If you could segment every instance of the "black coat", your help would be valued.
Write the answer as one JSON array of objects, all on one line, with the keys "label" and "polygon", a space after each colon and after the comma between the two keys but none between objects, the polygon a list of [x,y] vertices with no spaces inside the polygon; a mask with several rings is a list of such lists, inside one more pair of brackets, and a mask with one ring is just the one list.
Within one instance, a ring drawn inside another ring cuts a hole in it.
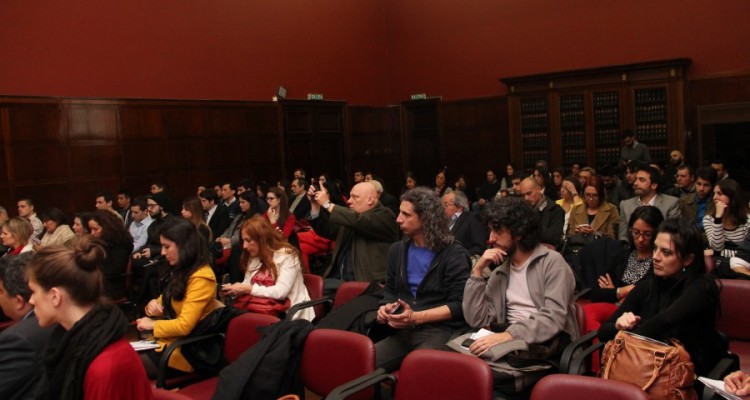
[{"label": "black coat", "polygon": [[460,242],[467,250],[470,256],[481,255],[487,248],[487,242],[489,235],[488,227],[482,223],[480,217],[475,213],[464,211],[457,219],[453,225],[451,231],[458,242]]}]

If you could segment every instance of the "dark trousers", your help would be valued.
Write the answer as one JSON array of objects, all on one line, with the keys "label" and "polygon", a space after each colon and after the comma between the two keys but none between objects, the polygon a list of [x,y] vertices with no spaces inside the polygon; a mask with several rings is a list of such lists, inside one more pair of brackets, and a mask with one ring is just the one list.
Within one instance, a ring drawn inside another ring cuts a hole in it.
[{"label": "dark trousers", "polygon": [[431,349],[453,351],[445,344],[450,340],[461,332],[448,328],[428,325],[413,327],[401,330],[375,344],[376,348],[376,368],[384,368],[389,372],[399,369],[401,362],[406,355],[413,350],[418,349]]}]

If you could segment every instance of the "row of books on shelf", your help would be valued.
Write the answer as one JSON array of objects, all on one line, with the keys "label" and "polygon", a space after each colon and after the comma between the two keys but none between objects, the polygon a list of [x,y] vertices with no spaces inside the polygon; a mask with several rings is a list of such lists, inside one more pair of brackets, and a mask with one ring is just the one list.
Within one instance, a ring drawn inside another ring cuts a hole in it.
[{"label": "row of books on shelf", "polygon": [[521,100],[521,113],[530,112],[546,112],[547,108],[547,101],[545,97],[538,97],[534,98],[529,98]]},{"label": "row of books on shelf", "polygon": [[563,149],[563,162],[564,164],[576,162],[580,162],[586,158],[586,153],[584,148],[578,148],[574,149]]},{"label": "row of books on shelf", "polygon": [[606,163],[611,163],[618,162],[620,158],[621,150],[619,146],[617,147],[596,147],[596,160],[597,164]]},{"label": "row of books on shelf", "polygon": [[525,148],[530,147],[542,147],[547,146],[549,142],[548,139],[548,132],[541,132],[539,133],[524,133],[522,136],[522,143]]},{"label": "row of books on shelf", "polygon": [[583,95],[570,95],[568,96],[560,96],[560,106],[561,110],[568,110],[583,109]]},{"label": "row of books on shelf", "polygon": [[621,142],[621,132],[619,128],[615,129],[597,130],[595,133],[595,143],[597,147],[601,146],[614,145],[619,145]]},{"label": "row of books on shelf", "polygon": [[615,107],[619,106],[619,92],[606,92],[602,93],[593,93],[593,105],[595,108],[600,107]]},{"label": "row of books on shelf", "polygon": [[620,120],[619,109],[617,108],[594,108],[594,125],[604,125],[619,124]]},{"label": "row of books on shelf", "polygon": [[653,145],[649,147],[649,152],[652,160],[658,161],[662,161],[666,160],[669,156],[670,150],[668,146],[664,145]]},{"label": "row of books on shelf", "polygon": [[649,89],[639,89],[635,90],[635,100],[636,106],[640,103],[665,102],[667,97],[667,93],[665,88],[653,88]]},{"label": "row of books on shelf", "polygon": [[661,121],[666,120],[667,113],[666,104],[651,104],[653,105],[639,106],[635,106],[635,114],[636,122]]},{"label": "row of books on shelf", "polygon": [[659,124],[640,124],[636,126],[635,131],[637,138],[642,141],[659,140],[666,140],[668,135],[668,129],[666,123],[661,123]]},{"label": "row of books on shelf", "polygon": [[585,131],[566,131],[561,133],[562,143],[563,146],[585,146]]},{"label": "row of books on shelf", "polygon": [[536,150],[526,151],[525,149],[523,156],[523,163],[525,167],[534,166],[537,160],[549,160],[549,154],[548,150],[544,149]]},{"label": "row of books on shelf", "polygon": [[561,113],[560,120],[561,126],[565,127],[566,126],[585,126],[584,111],[582,110],[576,110],[574,111],[565,111]]}]

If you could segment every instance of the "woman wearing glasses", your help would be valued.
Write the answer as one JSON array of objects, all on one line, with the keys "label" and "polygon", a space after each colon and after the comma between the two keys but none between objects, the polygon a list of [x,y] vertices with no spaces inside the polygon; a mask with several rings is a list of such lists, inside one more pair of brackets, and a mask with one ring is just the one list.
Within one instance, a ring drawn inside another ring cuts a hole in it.
[{"label": "woman wearing glasses", "polygon": [[619,221],[619,212],[616,206],[606,202],[604,193],[603,184],[600,177],[596,176],[592,176],[587,179],[587,183],[584,185],[583,194],[584,203],[572,206],[570,213],[568,234],[572,235],[578,233],[586,235],[593,234],[614,238],[617,231],[617,225]]},{"label": "woman wearing glasses", "polygon": [[296,222],[294,214],[289,211],[288,200],[285,191],[277,187],[271,187],[266,194],[266,201],[269,207],[264,215],[277,230],[282,233],[285,238],[290,239],[294,233],[294,229]]}]

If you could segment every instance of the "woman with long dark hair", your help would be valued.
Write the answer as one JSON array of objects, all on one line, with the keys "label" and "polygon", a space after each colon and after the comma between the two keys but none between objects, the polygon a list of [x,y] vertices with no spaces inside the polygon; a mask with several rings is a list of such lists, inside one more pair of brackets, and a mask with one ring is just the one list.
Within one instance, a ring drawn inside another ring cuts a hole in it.
[{"label": "woman with long dark hair", "polygon": [[97,238],[85,237],[76,242],[75,246],[55,245],[42,248],[31,260],[26,267],[32,294],[29,302],[35,306],[34,312],[41,327],[58,324],[46,346],[42,378],[38,386],[37,399],[152,399],[152,391],[144,369],[136,353],[124,337],[129,325],[121,310],[115,306],[102,302],[102,279],[101,264],[105,254],[104,246]]},{"label": "woman with long dark hair", "polygon": [[673,218],[665,220],[659,227],[654,244],[652,272],[644,279],[638,282],[619,308],[599,330],[599,341],[611,341],[620,330],[631,331],[639,335],[666,342],[673,338],[679,340],[686,348],[695,366],[695,374],[706,376],[726,351],[726,347],[715,329],[715,323],[719,307],[719,288],[713,278],[704,271],[702,238],[693,222],[686,219]]},{"label": "woman with long dark hair", "polygon": [[709,202],[703,221],[703,225],[710,248],[714,250],[714,255],[729,258],[733,257],[750,229],[750,218],[748,218],[748,205],[744,198],[742,189],[738,183],[732,179],[722,179],[716,184],[713,191],[713,203]]},{"label": "woman with long dark hair", "polygon": [[[255,297],[270,298],[282,304],[288,299],[291,306],[311,299],[303,282],[303,278],[298,251],[285,238],[280,235],[267,219],[260,216],[255,216],[246,221],[242,228],[243,251],[241,263],[245,276],[241,283],[228,284],[222,285],[222,295],[239,296],[235,306],[253,311],[252,307],[243,301],[249,296]],[[315,316],[312,308],[305,308],[297,313],[293,318],[303,318],[311,321]]]},{"label": "woman with long dark hair", "polygon": [[128,230],[126,230],[120,218],[112,212],[105,210],[96,210],[89,221],[89,228],[92,236],[99,238],[105,243],[106,256],[102,262],[101,268],[104,275],[104,293],[111,299],[117,299],[125,295],[125,279],[124,274],[130,261],[130,255],[133,250],[133,239]]},{"label": "woman with long dark hair", "polygon": [[230,276],[230,282],[236,282],[242,280],[242,274],[240,266],[240,257],[242,253],[241,229],[245,221],[257,215],[261,214],[258,204],[258,200],[253,191],[247,190],[238,195],[240,211],[225,232],[215,241],[221,245],[223,249],[230,249],[230,254],[227,266],[227,271]]},{"label": "woman with long dark hair", "polygon": [[76,213],[74,219],[72,227],[73,231],[77,237],[81,237],[85,235],[90,234],[89,227],[88,223],[91,218],[92,214],[89,212],[83,212],[79,213]]},{"label": "woman with long dark hair", "polygon": [[[171,268],[166,278],[166,285],[159,297],[150,301],[145,308],[146,317],[137,320],[137,328],[142,331],[152,331],[160,347],[153,351],[146,352],[141,358],[150,377],[156,376],[159,358],[164,348],[174,341],[190,334],[198,323],[216,309],[223,306],[216,298],[216,279],[209,262],[210,260],[207,244],[191,223],[186,220],[178,219],[168,225],[161,231],[160,240],[162,247],[161,253]],[[178,349],[169,360],[169,367],[185,372],[192,372],[193,368]],[[151,318],[162,318],[157,320]]]},{"label": "woman with long dark hair", "polygon": [[183,201],[181,214],[183,218],[191,222],[202,236],[207,243],[211,243],[213,238],[211,230],[205,221],[204,214],[200,198],[197,196],[189,196]]},{"label": "woman with long dark hair", "polygon": [[268,209],[264,215],[275,228],[284,235],[285,238],[290,239],[294,233],[294,229],[296,222],[296,217],[289,211],[288,198],[285,191],[278,187],[270,187],[266,195],[266,200],[269,206]]},{"label": "woman with long dark hair", "polygon": [[45,230],[40,243],[36,248],[36,250],[42,247],[58,244],[63,244],[75,238],[75,234],[69,225],[68,219],[64,212],[58,208],[53,208],[46,209],[41,215],[41,219],[43,223]]}]

